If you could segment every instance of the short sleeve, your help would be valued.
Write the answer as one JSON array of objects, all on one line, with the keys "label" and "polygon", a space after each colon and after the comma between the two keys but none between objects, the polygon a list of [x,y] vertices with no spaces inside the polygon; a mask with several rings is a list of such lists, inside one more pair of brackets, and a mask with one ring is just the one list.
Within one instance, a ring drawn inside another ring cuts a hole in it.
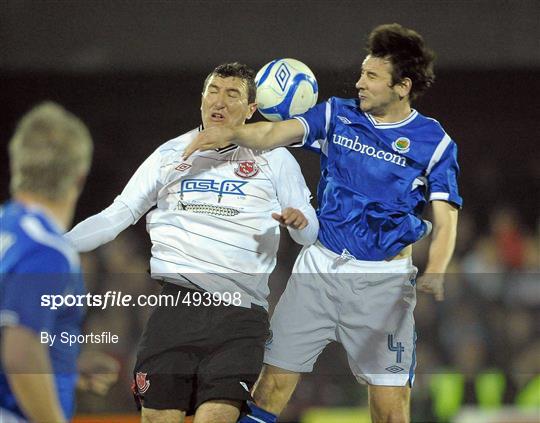
[{"label": "short sleeve", "polygon": [[0,326],[9,326],[20,325],[31,329],[38,333],[42,331],[53,331],[57,310],[53,310],[49,307],[42,305],[45,296],[56,295],[65,295],[71,279],[81,276],[77,273],[70,273],[70,266],[66,258],[59,252],[51,248],[43,248],[38,251],[33,251],[31,256],[26,257],[13,272],[2,275],[3,280],[2,295],[0,301]]},{"label": "short sleeve", "polygon": [[318,104],[303,114],[295,116],[294,118],[301,122],[304,128],[304,136],[302,140],[302,147],[320,154],[320,153],[327,154],[327,136],[330,123],[331,113],[331,99],[326,102]]},{"label": "short sleeve", "polygon": [[459,166],[457,160],[457,146],[454,141],[450,141],[438,159],[433,161],[433,165],[431,170],[428,175],[428,179],[430,192],[429,201],[440,200],[449,202],[461,209],[463,201],[459,194],[458,185]]}]

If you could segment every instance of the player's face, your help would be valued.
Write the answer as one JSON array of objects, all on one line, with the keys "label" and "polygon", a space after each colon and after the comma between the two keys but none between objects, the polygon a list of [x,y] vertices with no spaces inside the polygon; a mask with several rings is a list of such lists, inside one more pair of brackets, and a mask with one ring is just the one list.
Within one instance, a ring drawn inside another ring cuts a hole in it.
[{"label": "player's face", "polygon": [[399,103],[399,95],[395,86],[392,86],[392,65],[389,60],[381,58],[373,57],[368,55],[362,65],[360,77],[356,84],[360,101],[360,109],[375,116],[385,116],[392,107]]},{"label": "player's face", "polygon": [[220,125],[235,126],[242,124],[251,117],[257,107],[255,103],[249,104],[248,99],[248,90],[246,82],[243,79],[235,77],[221,77],[217,75],[212,75],[208,82],[202,95],[201,114],[204,128]]}]

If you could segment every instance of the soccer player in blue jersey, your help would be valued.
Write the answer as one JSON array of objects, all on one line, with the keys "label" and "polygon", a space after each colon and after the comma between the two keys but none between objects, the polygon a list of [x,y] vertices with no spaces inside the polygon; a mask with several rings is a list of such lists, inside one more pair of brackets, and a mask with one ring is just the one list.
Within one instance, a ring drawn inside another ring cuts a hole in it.
[{"label": "soccer player in blue jersey", "polygon": [[[42,295],[81,294],[84,290],[80,270],[78,254],[63,238],[62,234],[71,224],[75,206],[91,163],[92,141],[86,126],[76,117],[54,103],[45,103],[36,107],[22,118],[9,145],[11,177],[10,186],[12,200],[0,207],[0,332],[1,357],[0,372],[0,421],[6,423],[30,421],[63,422],[71,418],[74,408],[74,391],[77,379],[78,344],[70,345],[59,341],[61,332],[79,335],[83,308],[62,306],[55,310],[42,305]],[[46,333],[48,342],[43,342]]]},{"label": "soccer player in blue jersey", "polygon": [[429,234],[431,224],[420,218],[427,200],[431,202],[433,213],[433,232],[425,274],[418,281],[418,289],[434,294],[437,300],[443,300],[443,277],[454,250],[458,210],[462,204],[457,185],[458,168],[455,143],[436,120],[422,115],[411,107],[411,102],[432,85],[434,53],[425,46],[419,34],[398,24],[389,24],[376,27],[369,36],[367,56],[363,62],[357,83],[358,99],[331,98],[299,116],[282,122],[263,122],[228,128],[211,128],[201,133],[186,150],[186,157],[194,151],[215,148],[231,142],[257,149],[298,144],[321,155],[321,175],[318,192],[320,230],[317,243],[302,250],[295,264],[292,278],[278,304],[271,322],[274,336],[266,351],[264,369],[255,390],[251,416],[244,417],[243,422],[274,422],[292,395],[301,372],[310,372],[321,351],[331,341],[341,342],[347,352],[350,366],[357,380],[368,384],[371,415],[375,422],[409,422],[410,387],[414,379],[415,356],[415,338],[413,312],[416,301],[415,284],[416,270],[411,261],[412,244]]}]

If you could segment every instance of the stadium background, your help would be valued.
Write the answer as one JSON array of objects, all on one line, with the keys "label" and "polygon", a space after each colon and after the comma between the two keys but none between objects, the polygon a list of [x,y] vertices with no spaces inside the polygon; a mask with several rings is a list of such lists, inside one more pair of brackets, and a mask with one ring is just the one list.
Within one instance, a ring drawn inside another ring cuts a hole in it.
[{"label": "stadium background", "polygon": [[[0,92],[4,111],[0,116],[1,200],[9,198],[6,146],[18,118],[36,102],[55,99],[88,122],[95,142],[94,164],[76,214],[76,222],[102,209],[119,193],[135,169],[159,144],[198,125],[201,87],[205,76],[219,63],[238,60],[256,69],[275,57],[292,57],[308,63],[318,78],[321,101],[332,95],[352,97],[367,34],[375,25],[395,21],[418,30],[438,55],[436,85],[415,105],[422,113],[438,118],[458,144],[462,174],[460,184],[466,207],[461,215],[458,247],[448,283],[448,299],[442,306],[421,295],[417,311],[419,368],[413,403],[413,421],[444,421],[452,418],[461,405],[507,406],[522,402],[527,387],[539,372],[538,324],[540,300],[538,273],[540,269],[538,129],[540,86],[540,3],[535,1],[309,1],[55,2],[3,1],[0,5]],[[90,290],[120,289],[138,293],[155,292],[156,285],[145,277],[149,248],[143,221],[112,244],[84,257]],[[315,374],[304,378],[283,420],[295,421],[311,407],[365,407],[366,396],[348,373],[345,354],[334,346],[321,359]],[[90,311],[87,328],[105,328],[125,334],[123,346],[107,351],[123,363],[122,379],[105,399],[82,393],[79,397],[79,412],[90,414],[133,411],[126,384],[137,337],[148,310],[113,310],[109,314]],[[277,268],[272,277],[272,301],[277,301],[298,248],[284,235]],[[317,188],[318,158],[304,151],[294,151],[313,193]],[[420,269],[425,261],[425,243],[414,252]],[[481,393],[482,374],[490,376],[487,392]],[[532,395],[540,395],[538,384]]]}]

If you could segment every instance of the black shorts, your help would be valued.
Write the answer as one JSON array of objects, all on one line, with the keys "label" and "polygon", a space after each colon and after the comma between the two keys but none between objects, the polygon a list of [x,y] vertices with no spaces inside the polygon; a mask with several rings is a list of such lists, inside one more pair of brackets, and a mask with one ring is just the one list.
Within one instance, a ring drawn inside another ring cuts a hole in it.
[{"label": "black shorts", "polygon": [[[269,335],[269,324],[267,311],[262,307],[253,305],[251,309],[237,306],[198,306],[179,304],[178,306],[156,307],[148,321],[140,342],[134,373],[134,392],[144,407],[154,409],[176,409],[185,411],[189,416],[204,402],[215,399],[244,401],[251,399],[249,392],[257,379],[263,364],[264,344]],[[161,293],[176,296],[180,290],[182,297],[198,292],[166,282]]]}]

